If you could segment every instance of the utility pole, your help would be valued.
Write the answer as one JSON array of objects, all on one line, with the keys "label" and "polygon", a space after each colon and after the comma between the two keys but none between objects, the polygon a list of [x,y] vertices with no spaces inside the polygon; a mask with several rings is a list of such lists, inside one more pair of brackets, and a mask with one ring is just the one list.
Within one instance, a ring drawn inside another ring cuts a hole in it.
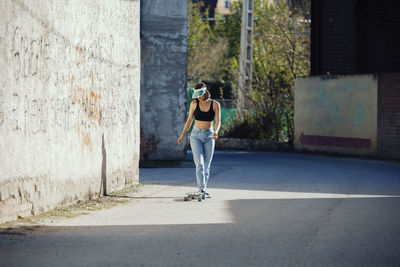
[{"label": "utility pole", "polygon": [[252,57],[253,51],[252,46],[253,32],[254,8],[254,4],[253,0],[243,0],[242,9],[241,32],[240,56],[239,73],[238,96],[237,102],[238,106],[238,114],[239,118],[243,118],[243,114],[248,108],[248,95],[251,88],[252,64]]}]

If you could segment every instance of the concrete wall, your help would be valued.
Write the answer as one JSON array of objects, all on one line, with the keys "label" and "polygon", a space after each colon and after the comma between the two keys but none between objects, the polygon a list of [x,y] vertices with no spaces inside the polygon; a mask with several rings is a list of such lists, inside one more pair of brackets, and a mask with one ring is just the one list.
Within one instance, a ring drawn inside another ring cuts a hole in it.
[{"label": "concrete wall", "polygon": [[359,75],[353,76],[311,77],[297,79],[295,85],[295,138],[294,142],[297,149],[319,150],[333,152],[357,154],[366,154],[373,155],[377,154],[377,116],[378,112],[377,103],[378,77],[373,75]]},{"label": "concrete wall", "polygon": [[140,1],[40,0],[2,0],[0,4],[0,190],[0,223],[22,216],[27,216],[78,200],[94,196],[105,188],[110,191],[138,181],[139,141],[140,51]]},{"label": "concrete wall", "polygon": [[177,146],[177,140],[183,128],[186,118],[186,101],[187,37],[187,1],[177,0],[141,0],[141,50],[142,54],[141,61],[141,124],[141,159],[146,160],[174,160],[183,159],[185,155],[184,145]]}]

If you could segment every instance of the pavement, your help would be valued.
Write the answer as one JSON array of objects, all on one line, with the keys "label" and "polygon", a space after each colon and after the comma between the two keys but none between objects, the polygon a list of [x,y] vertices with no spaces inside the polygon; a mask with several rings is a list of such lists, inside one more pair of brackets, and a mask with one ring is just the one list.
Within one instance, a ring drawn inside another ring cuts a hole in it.
[{"label": "pavement", "polygon": [[217,151],[214,156],[209,187],[212,198],[204,201],[183,201],[184,193],[195,190],[194,165],[189,151],[186,161],[172,168],[140,168],[140,181],[143,185],[138,191],[124,196],[129,202],[117,206],[70,219],[48,220],[27,234],[0,234],[0,266],[400,266],[400,164],[395,162],[286,153],[262,152],[229,152]]}]

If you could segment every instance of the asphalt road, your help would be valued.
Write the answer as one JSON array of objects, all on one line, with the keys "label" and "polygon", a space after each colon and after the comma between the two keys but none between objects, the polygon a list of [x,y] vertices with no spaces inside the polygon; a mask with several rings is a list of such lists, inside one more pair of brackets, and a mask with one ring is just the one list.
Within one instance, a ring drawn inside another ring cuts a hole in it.
[{"label": "asphalt road", "polygon": [[209,187],[212,198],[201,202],[193,201],[183,202],[184,192],[194,191],[194,171],[189,152],[188,159],[177,168],[148,168],[140,170],[140,181],[145,185],[138,192],[125,196],[132,201],[116,207],[71,219],[48,222],[25,235],[0,234],[0,266],[400,266],[400,163],[346,158],[338,158],[299,154],[278,153],[216,152],[212,166]]}]

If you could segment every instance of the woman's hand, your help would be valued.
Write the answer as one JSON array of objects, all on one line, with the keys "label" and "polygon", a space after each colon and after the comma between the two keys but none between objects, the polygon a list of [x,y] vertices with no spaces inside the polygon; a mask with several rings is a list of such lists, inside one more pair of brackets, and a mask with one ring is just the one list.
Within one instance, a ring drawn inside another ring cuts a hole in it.
[{"label": "woman's hand", "polygon": [[178,139],[178,144],[181,144],[183,140],[184,136],[185,135],[181,135]]},{"label": "woman's hand", "polygon": [[218,137],[218,133],[217,132],[213,132],[212,135],[211,139],[212,138],[213,139],[217,139]]}]

